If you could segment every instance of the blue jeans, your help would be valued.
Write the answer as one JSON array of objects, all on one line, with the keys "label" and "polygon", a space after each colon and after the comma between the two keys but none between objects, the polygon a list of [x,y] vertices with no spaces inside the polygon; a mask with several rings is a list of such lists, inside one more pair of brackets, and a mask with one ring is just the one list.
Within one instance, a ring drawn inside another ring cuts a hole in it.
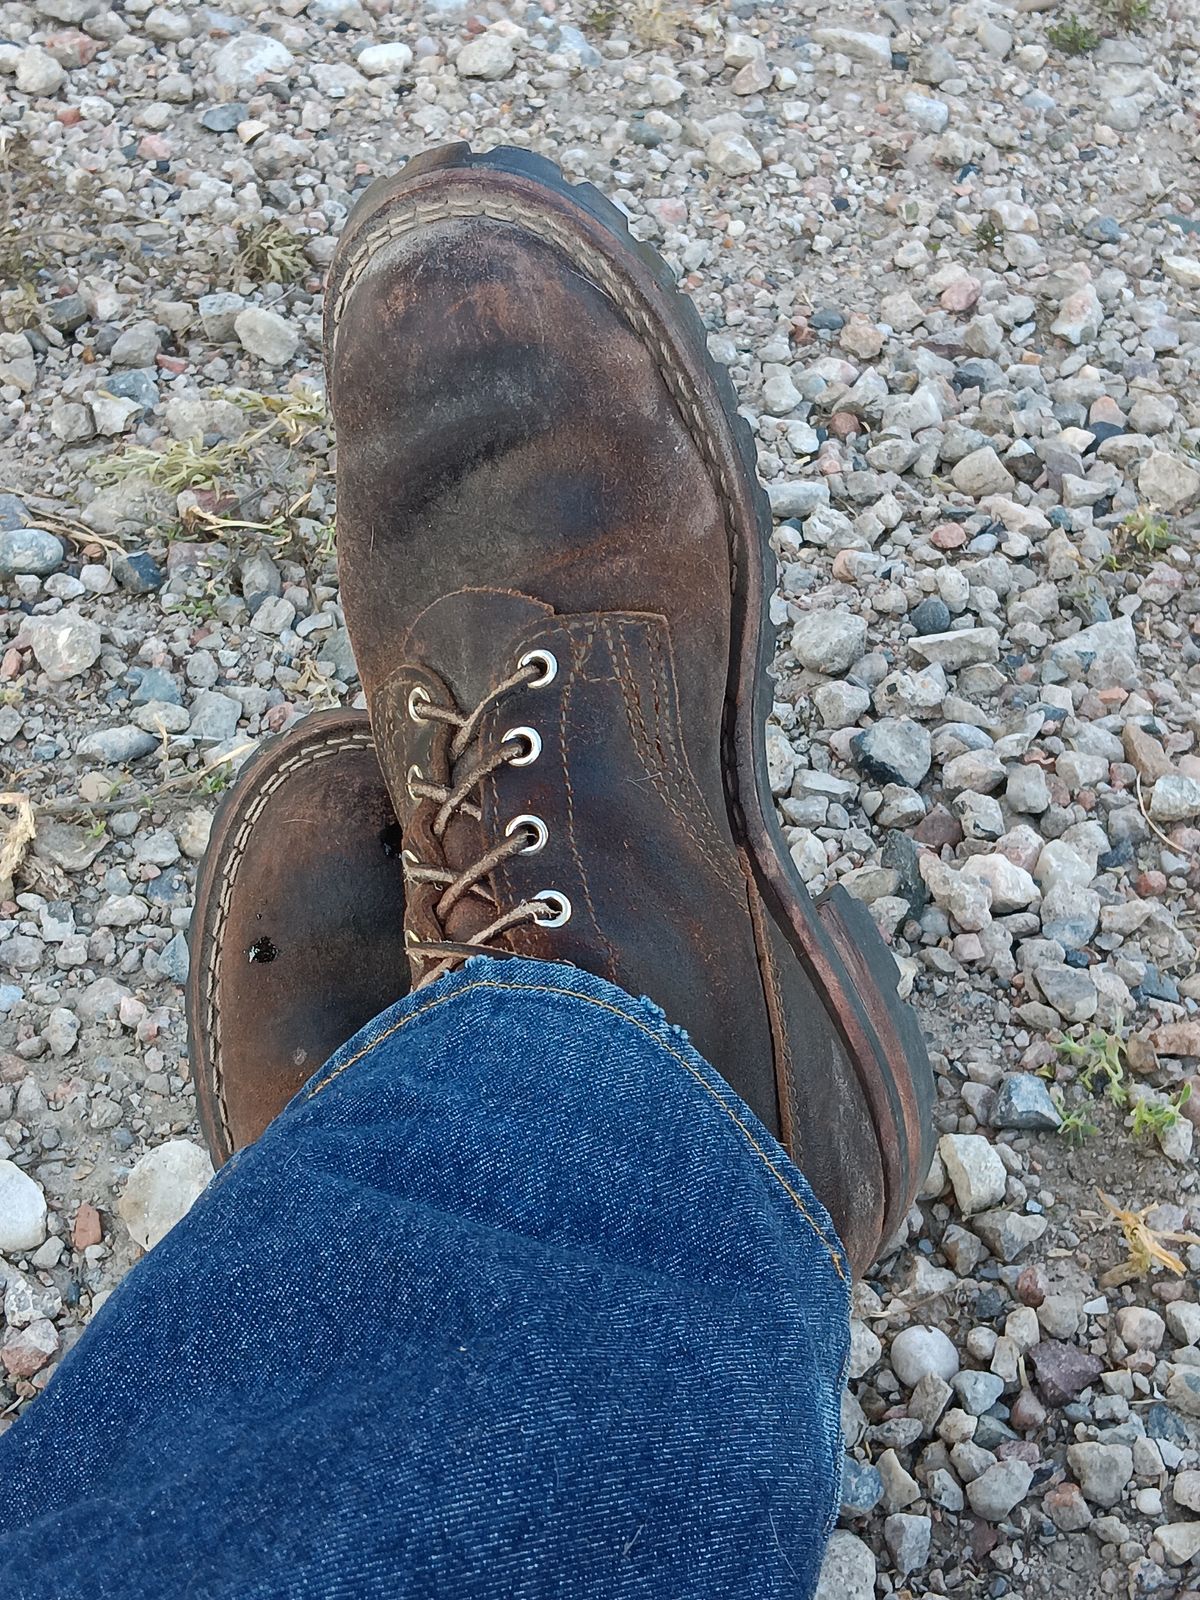
[{"label": "blue jeans", "polygon": [[478,960],[384,1012],[332,1058],[254,1145],[224,1167],[190,1213],[120,1286],[35,1404],[0,1441],[0,1593],[8,1600],[86,1600],[122,1596],[304,1600],[385,1596],[486,1600],[809,1596],[835,1514],[840,1468],[839,1401],[848,1351],[848,1266],[826,1214],[774,1140],[657,1008],[575,968],[523,960]]}]

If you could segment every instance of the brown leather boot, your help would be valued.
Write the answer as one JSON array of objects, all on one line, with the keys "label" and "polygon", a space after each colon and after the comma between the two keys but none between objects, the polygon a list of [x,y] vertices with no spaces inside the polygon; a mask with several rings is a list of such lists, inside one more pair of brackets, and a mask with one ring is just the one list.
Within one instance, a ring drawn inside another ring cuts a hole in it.
[{"label": "brown leather boot", "polygon": [[312,715],[263,748],[244,768],[217,814],[199,877],[189,936],[190,967],[186,993],[190,1051],[204,1133],[215,1166],[253,1140],[336,1048],[409,989],[409,976],[403,936],[403,885],[399,833],[364,711],[339,710]]},{"label": "brown leather boot", "polygon": [[895,992],[896,970],[865,909],[840,891],[814,907],[784,847],[766,779],[764,728],[771,703],[770,516],[756,477],[753,445],[726,374],[709,360],[702,323],[656,256],[631,237],[619,212],[588,186],[570,187],[550,162],[514,149],[475,155],[459,144],[423,155],[361,197],[338,246],[326,295],[326,364],[337,431],[341,592],[382,766],[404,832],[409,946],[417,984],[429,981],[472,953],[518,954],[576,964],[656,1001],[782,1141],[831,1211],[854,1265],[862,1271],[905,1215],[930,1158],[933,1081],[919,1030]]}]

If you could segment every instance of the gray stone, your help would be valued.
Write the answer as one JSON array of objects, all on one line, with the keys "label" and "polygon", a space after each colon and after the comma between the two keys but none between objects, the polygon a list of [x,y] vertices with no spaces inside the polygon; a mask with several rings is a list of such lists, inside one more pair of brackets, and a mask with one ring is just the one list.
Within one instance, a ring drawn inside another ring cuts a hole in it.
[{"label": "gray stone", "polygon": [[806,518],[821,508],[827,506],[829,501],[828,485],[822,480],[776,480],[766,484],[767,494],[773,516],[777,519],[796,518]]},{"label": "gray stone", "polygon": [[959,1395],[962,1410],[973,1416],[980,1416],[991,1409],[1002,1396],[1004,1389],[1004,1380],[993,1373],[973,1370],[961,1370],[953,1380],[953,1387]]},{"label": "gray stone", "polygon": [[318,658],[319,665],[332,669],[335,678],[348,685],[358,682],[358,673],[348,632],[345,628],[336,628],[330,632],[320,651]]},{"label": "gray stone", "polygon": [[1137,660],[1138,643],[1131,619],[1126,616],[1096,623],[1050,645],[1051,658],[1059,662],[1073,658],[1086,667],[1102,655],[1121,654]]},{"label": "gray stone", "polygon": [[1005,1077],[993,1103],[989,1119],[991,1126],[997,1129],[1011,1129],[1025,1131],[1054,1131],[1061,1125],[1061,1116],[1043,1079],[1031,1073],[1013,1073]]},{"label": "gray stone", "polygon": [[1069,1469],[1075,1477],[1086,1500],[1107,1509],[1118,1504],[1133,1475],[1133,1456],[1128,1445],[1097,1442],[1084,1442],[1069,1446],[1067,1452]]},{"label": "gray stone", "polygon": [[1200,496],[1200,471],[1178,457],[1161,451],[1154,451],[1143,462],[1138,473],[1138,488],[1142,496],[1156,506],[1167,512],[1179,512]]},{"label": "gray stone", "polygon": [[912,73],[916,81],[932,86],[937,86],[943,82],[960,76],[960,70],[953,56],[943,45],[930,45],[921,50],[913,64]]},{"label": "gray stone", "polygon": [[47,1204],[40,1186],[27,1174],[9,1160],[0,1158],[0,1254],[15,1255],[37,1248],[46,1238]]},{"label": "gray stone", "polygon": [[867,690],[851,683],[836,680],[819,686],[813,693],[813,702],[825,727],[835,729],[854,726],[870,706],[870,695]]},{"label": "gray stone", "polygon": [[974,498],[994,494],[1009,495],[1015,487],[1015,480],[991,446],[984,446],[969,453],[952,468],[950,476],[955,486],[961,492]]},{"label": "gray stone", "polygon": [[239,342],[246,351],[271,366],[285,365],[295,354],[300,342],[299,331],[281,315],[262,306],[249,306],[235,317],[234,331]]},{"label": "gray stone", "polygon": [[163,586],[164,572],[146,551],[114,553],[112,560],[112,572],[121,588],[128,593],[143,595],[156,592]]},{"label": "gray stone", "polygon": [[20,51],[16,59],[16,86],[20,93],[38,97],[47,97],[55,95],[66,81],[67,74],[61,64],[47,51],[38,46],[31,46]]},{"label": "gray stone", "polygon": [[144,320],[134,324],[119,335],[111,351],[110,358],[114,365],[133,368],[148,368],[153,366],[160,347],[158,328],[152,321]]},{"label": "gray stone", "polygon": [[990,1466],[967,1485],[966,1494],[972,1510],[978,1515],[991,1522],[1000,1522],[1010,1515],[1026,1496],[1033,1481],[1033,1468],[1018,1458],[1008,1458]]},{"label": "gray stone", "polygon": [[1051,326],[1052,333],[1072,344],[1077,345],[1096,338],[1104,320],[1103,308],[1094,286],[1089,282],[1067,295],[1060,304],[1057,315]]},{"label": "gray stone", "polygon": [[114,765],[122,765],[150,754],[158,748],[158,741],[154,735],[133,724],[127,724],[97,731],[84,737],[76,747],[76,753],[81,760]]},{"label": "gray stone", "polygon": [[356,59],[358,68],[366,77],[385,77],[402,75],[412,63],[413,53],[410,47],[402,41],[391,41],[385,43],[370,45],[361,50]]},{"label": "gray stone", "polygon": [[186,1140],[174,1139],[146,1152],[133,1166],[117,1208],[134,1241],[144,1250],[151,1250],[188,1211],[212,1178],[213,1170],[208,1153],[199,1146]]},{"label": "gray stone", "polygon": [[865,775],[882,784],[893,783],[915,789],[928,773],[932,759],[930,734],[926,729],[911,719],[884,718],[852,740],[852,749],[855,762]]},{"label": "gray stone", "polygon": [[903,101],[905,112],[916,127],[926,132],[937,134],[943,132],[948,125],[950,112],[946,102],[933,97],[925,96],[912,91],[905,94]]},{"label": "gray stone", "polygon": [[1038,987],[1047,1002],[1068,1023],[1089,1021],[1096,1013],[1099,999],[1095,983],[1087,971],[1061,963],[1047,962],[1039,964],[1034,973]]},{"label": "gray stone", "polygon": [[[1169,1302],[1165,1308],[1165,1320],[1173,1338],[1183,1345],[1197,1345],[1200,1341],[1200,1304],[1184,1300]],[[1188,1508],[1200,1511],[1200,1504]],[[1200,1474],[1196,1475],[1200,1486]]]},{"label": "gray stone", "polygon": [[199,741],[209,743],[222,743],[234,737],[242,712],[241,702],[212,688],[198,691],[192,702],[189,733]]},{"label": "gray stone", "polygon": [[840,1511],[843,1517],[865,1517],[881,1500],[884,1490],[883,1481],[877,1468],[847,1455],[843,1462]]},{"label": "gray stone", "polygon": [[254,88],[263,77],[287,75],[294,64],[294,57],[281,41],[269,35],[256,32],[247,32],[236,36],[220,47],[213,58],[211,69],[213,80],[219,87],[233,90]]},{"label": "gray stone", "polygon": [[1041,899],[1041,893],[1032,875],[1000,853],[970,856],[962,865],[961,872],[964,877],[986,883],[991,892],[990,906],[993,914],[1005,914],[1022,910]]},{"label": "gray stone", "polygon": [[1086,945],[1096,931],[1100,915],[1100,899],[1096,891],[1069,884],[1059,884],[1047,891],[1043,898],[1041,908],[1042,930],[1045,938],[1058,941],[1066,949],[1079,949]]},{"label": "gray stone", "polygon": [[64,545],[54,534],[35,527],[18,527],[0,532],[0,578],[8,578],[19,575],[48,576],[62,565],[65,556]]},{"label": "gray stone", "polygon": [[161,976],[180,985],[186,982],[189,970],[189,951],[186,935],[181,931],[176,934],[156,957],[156,967]]},{"label": "gray stone", "polygon": [[924,1566],[929,1556],[932,1528],[930,1516],[900,1512],[886,1517],[884,1523],[884,1538],[892,1557],[892,1562],[897,1573],[903,1577]]},{"label": "gray stone", "polygon": [[813,41],[824,49],[845,56],[850,60],[877,69],[890,70],[892,53],[890,40],[885,34],[866,31],[843,26],[823,26],[813,30]]},{"label": "gray stone", "polygon": [[876,1568],[875,1557],[867,1544],[846,1530],[834,1529],[825,1551],[813,1600],[874,1600]]},{"label": "gray stone", "polygon": [[909,645],[911,652],[928,663],[941,665],[946,671],[957,671],[964,667],[998,661],[1000,652],[1000,637],[996,629],[989,627],[953,630],[911,639]]},{"label": "gray stone", "polygon": [[198,302],[198,312],[203,330],[207,338],[214,343],[226,343],[234,340],[236,319],[247,306],[243,295],[227,291],[221,291],[201,296]]},{"label": "gray stone", "polygon": [[1149,811],[1152,819],[1159,822],[1172,822],[1190,819],[1200,815],[1200,781],[1190,777],[1179,775],[1169,775],[1158,778],[1151,794]]},{"label": "gray stone", "polygon": [[516,62],[516,52],[513,39],[504,29],[493,26],[462,47],[455,60],[455,67],[460,77],[475,78],[491,81],[501,80],[512,72]]},{"label": "gray stone", "polygon": [[126,398],[106,390],[99,390],[88,396],[88,403],[96,432],[106,437],[116,437],[128,431],[143,413],[143,408],[138,401]]},{"label": "gray stone", "polygon": [[878,1460],[878,1470],[884,1486],[883,1504],[885,1511],[900,1511],[920,1498],[921,1490],[916,1481],[901,1463],[894,1449],[887,1449],[882,1452]]},{"label": "gray stone", "polygon": [[800,662],[809,669],[832,675],[840,675],[864,654],[868,628],[865,619],[848,611],[807,612],[797,623],[792,635],[792,648]]},{"label": "gray stone", "polygon": [[0,532],[10,532],[28,527],[31,515],[26,503],[17,496],[6,492],[0,492]]},{"label": "gray stone", "polygon": [[946,1134],[939,1140],[938,1150],[953,1188],[960,1212],[964,1217],[987,1210],[1003,1200],[1006,1187],[1006,1172],[1000,1156],[985,1137],[975,1134]]},{"label": "gray stone", "polygon": [[101,631],[98,624],[69,607],[53,615],[29,619],[24,625],[24,632],[30,641],[36,661],[52,682],[62,682],[85,673],[99,658],[101,647]]},{"label": "gray stone", "polygon": [[716,132],[708,141],[705,152],[708,162],[722,172],[730,176],[746,176],[760,171],[762,166],[761,156],[744,133],[727,130]]},{"label": "gray stone", "polygon": [[182,693],[177,680],[173,675],[160,668],[149,668],[144,671],[137,685],[132,692],[131,698],[133,706],[141,706],[164,701],[178,705],[182,704]]},{"label": "gray stone", "polygon": [[998,1260],[1006,1264],[1014,1261],[1031,1245],[1037,1242],[1045,1232],[1048,1225],[1045,1216],[1033,1214],[1026,1215],[1003,1209],[996,1209],[978,1214],[973,1218],[972,1227]]},{"label": "gray stone", "polygon": [[1159,1523],[1154,1536],[1162,1547],[1165,1558],[1171,1566],[1184,1566],[1200,1553],[1200,1520],[1170,1523]]}]

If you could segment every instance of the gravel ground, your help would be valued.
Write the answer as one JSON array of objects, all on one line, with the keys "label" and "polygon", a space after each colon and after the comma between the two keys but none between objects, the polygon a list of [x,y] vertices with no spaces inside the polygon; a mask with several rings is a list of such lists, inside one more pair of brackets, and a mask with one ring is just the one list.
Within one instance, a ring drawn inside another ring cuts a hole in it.
[{"label": "gravel ground", "polygon": [[614,197],[678,272],[738,384],[778,520],[780,650],[771,773],[796,864],[814,891],[837,880],[870,905],[927,1025],[939,1075],[939,1154],[919,1207],[857,1300],[843,1508],[819,1595],[1194,1596],[1200,1583],[1200,1216],[1192,1129],[1200,1122],[1200,979],[1195,972],[1200,871],[1200,123],[1200,30],[1194,0],[1080,0],[1078,17],[1049,0],[883,0],[877,7],[596,5],[306,0],[209,6],[45,0],[0,6],[0,734],[7,836],[0,858],[0,1428],[35,1397],[104,1297],[204,1185],[180,1002],[193,878],[217,795],[257,740],[358,691],[332,563],[333,463],[318,360],[322,273],[355,192],[424,145],[450,138],[531,145]]}]

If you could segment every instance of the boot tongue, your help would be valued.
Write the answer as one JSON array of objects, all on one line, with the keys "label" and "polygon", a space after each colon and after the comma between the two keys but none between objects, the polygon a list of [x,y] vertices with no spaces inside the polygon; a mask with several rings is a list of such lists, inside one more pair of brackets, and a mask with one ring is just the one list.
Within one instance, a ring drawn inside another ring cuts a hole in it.
[{"label": "boot tongue", "polygon": [[[409,764],[417,759],[432,781],[450,787],[455,777],[448,758],[455,731],[438,724],[423,724],[422,754],[414,755],[409,724],[401,717],[375,712],[376,700],[388,702],[420,680],[435,700],[452,704],[466,716],[517,668],[523,641],[554,609],[524,594],[467,589],[441,598],[416,617],[401,645],[406,666],[414,670],[396,675],[373,696],[372,713],[376,727],[396,730],[380,741],[379,756],[392,794],[405,803],[407,814],[401,814],[408,843],[422,861],[442,863],[455,872],[470,868],[499,841],[464,806],[455,812],[439,842],[427,832],[437,808],[425,803],[417,813],[424,825],[409,826],[414,810],[404,794]],[[497,904],[485,879],[479,890],[463,895],[440,923],[440,934],[431,924],[431,911],[443,891],[432,888],[421,893],[410,922],[419,937],[465,942],[511,907]],[[456,765],[459,775],[465,774],[481,753],[479,741],[473,736]],[[484,717],[485,741],[495,740],[496,718]],[[478,789],[467,796],[467,804],[478,811],[483,797]],[[498,718],[501,732],[509,726],[502,706]]]}]

